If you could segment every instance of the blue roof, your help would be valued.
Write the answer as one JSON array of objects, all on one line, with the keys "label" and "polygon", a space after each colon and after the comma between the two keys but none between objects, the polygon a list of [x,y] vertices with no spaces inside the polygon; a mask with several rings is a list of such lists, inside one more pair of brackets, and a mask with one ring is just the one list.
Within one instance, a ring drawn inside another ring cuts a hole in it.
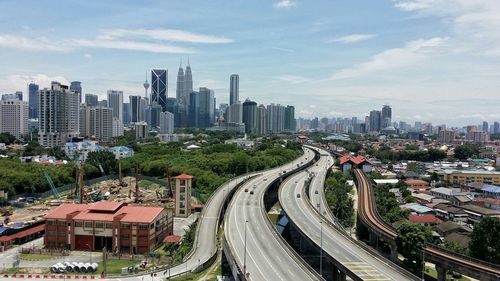
[{"label": "blue roof", "polygon": [[402,205],[399,207],[409,209],[417,213],[426,213],[433,212],[433,209],[426,206],[421,205],[417,203],[409,203]]},{"label": "blue roof", "polygon": [[4,227],[0,227],[0,235],[2,235],[5,231],[9,229],[10,228]]},{"label": "blue roof", "polygon": [[500,186],[490,185],[482,185],[484,186],[480,189],[484,192],[496,193],[500,193]]}]

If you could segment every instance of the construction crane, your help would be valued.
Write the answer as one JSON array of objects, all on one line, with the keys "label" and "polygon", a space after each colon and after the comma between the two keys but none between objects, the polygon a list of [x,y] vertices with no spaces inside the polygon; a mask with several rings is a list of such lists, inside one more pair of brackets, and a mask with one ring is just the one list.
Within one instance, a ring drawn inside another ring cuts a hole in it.
[{"label": "construction crane", "polygon": [[54,196],[57,200],[60,205],[62,203],[60,197],[60,195],[55,186],[50,176],[47,171],[48,170],[43,170],[43,172],[44,176],[48,183],[51,189]]}]

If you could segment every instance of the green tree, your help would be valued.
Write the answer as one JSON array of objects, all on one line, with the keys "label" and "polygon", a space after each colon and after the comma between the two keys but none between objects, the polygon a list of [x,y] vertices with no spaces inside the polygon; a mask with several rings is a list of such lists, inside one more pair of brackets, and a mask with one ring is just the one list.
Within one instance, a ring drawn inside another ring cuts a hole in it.
[{"label": "green tree", "polygon": [[94,152],[89,152],[87,158],[87,163],[96,167],[97,168],[99,168],[99,164],[101,165],[106,175],[113,174],[117,174],[117,159],[116,161],[115,156],[112,152],[108,151],[96,151]]},{"label": "green tree", "polygon": [[500,233],[500,219],[496,217],[486,217],[481,220],[478,224],[476,224],[472,233],[470,242],[469,243],[469,249],[471,256],[480,259],[497,264],[500,264],[500,239],[498,239],[498,233]]},{"label": "green tree", "polygon": [[411,271],[417,275],[422,269],[422,255],[421,250],[424,246],[426,241],[431,241],[432,237],[431,229],[419,224],[403,223],[398,229],[398,235],[396,239],[396,244],[399,252],[404,258],[403,264]]},{"label": "green tree", "polygon": [[466,160],[471,157],[476,156],[479,154],[479,147],[476,145],[467,144],[463,145],[460,145],[456,147],[455,146],[454,152],[455,158],[459,159],[460,160]]},{"label": "green tree", "polygon": [[17,138],[9,133],[5,132],[4,133],[0,133],[0,143],[6,143],[4,144],[9,145],[15,142]]}]

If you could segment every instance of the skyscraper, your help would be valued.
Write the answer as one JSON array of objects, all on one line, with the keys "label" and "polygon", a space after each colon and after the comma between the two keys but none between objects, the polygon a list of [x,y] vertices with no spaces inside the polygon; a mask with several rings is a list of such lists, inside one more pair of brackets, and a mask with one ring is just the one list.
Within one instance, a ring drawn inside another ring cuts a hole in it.
[{"label": "skyscraper", "polygon": [[243,116],[242,104],[238,102],[231,105],[227,108],[227,114],[226,112],[227,118],[227,123],[239,124],[243,124],[242,114]]},{"label": "skyscraper", "polygon": [[189,57],[188,59],[187,66],[186,66],[184,78],[184,84],[183,89],[185,102],[185,106],[187,106],[187,100],[189,97],[189,95],[192,91],[193,93],[193,86],[192,71],[190,66]]},{"label": "skyscraper", "polygon": [[123,91],[112,90],[108,90],[107,92],[108,102],[108,107],[112,109],[113,111],[113,118],[119,119],[123,124]]},{"label": "skyscraper", "polygon": [[242,120],[245,125],[245,132],[255,134],[257,129],[257,103],[248,99],[246,99],[242,106],[243,112]]},{"label": "skyscraper", "polygon": [[211,126],[215,121],[215,104],[214,91],[210,89],[204,87],[200,87],[199,92],[199,105],[198,120],[197,125],[198,123],[198,128],[207,128]]},{"label": "skyscraper", "polygon": [[142,113],[141,100],[141,96],[129,96],[129,101],[131,109],[131,123],[136,123],[142,121],[141,118]]},{"label": "skyscraper", "polygon": [[113,135],[113,124],[112,109],[110,108],[99,106],[83,106],[80,110],[80,136],[92,137],[101,142],[111,142]]},{"label": "skyscraper", "polygon": [[277,104],[271,104],[267,106],[267,128],[268,132],[273,133],[280,133],[284,131],[285,109],[285,107],[281,105]]},{"label": "skyscraper", "polygon": [[370,115],[369,120],[370,121],[369,126],[369,130],[372,132],[377,132],[381,130],[381,115],[382,117],[381,111],[373,110],[374,111],[370,111]]},{"label": "skyscraper", "polygon": [[188,117],[188,126],[194,128],[198,128],[199,114],[200,101],[200,97],[199,92],[191,92],[189,96]]},{"label": "skyscraper", "polygon": [[295,111],[295,110],[294,106],[286,106],[285,111],[284,130],[288,132],[295,132],[296,130]]},{"label": "skyscraper", "polygon": [[167,110],[166,109],[166,99],[168,95],[168,70],[159,69],[155,69],[151,71],[152,77],[151,82],[152,80],[151,87],[151,102],[157,102],[161,106],[163,111]]},{"label": "skyscraper", "polygon": [[239,75],[237,74],[232,74],[230,77],[230,101],[229,105],[232,105],[238,102],[239,102]]},{"label": "skyscraper", "polygon": [[186,93],[184,90],[185,86],[185,82],[184,73],[182,66],[182,61],[181,63],[178,70],[176,88],[176,98],[181,106],[184,106],[185,104],[185,97]]},{"label": "skyscraper", "polygon": [[73,92],[78,94],[78,99],[80,105],[82,101],[82,91],[81,82],[79,81],[72,81],[70,85],[70,86],[69,90]]},{"label": "skyscraper", "polygon": [[97,106],[98,104],[98,96],[93,94],[85,94],[85,104],[89,106]]},{"label": "skyscraper", "polygon": [[29,118],[32,119],[37,119],[38,117],[39,107],[39,103],[38,95],[39,87],[37,84],[31,83],[28,85],[29,101]]},{"label": "skyscraper", "polygon": [[123,122],[122,124],[126,125],[130,124],[131,120],[131,108],[130,103],[123,103]]},{"label": "skyscraper", "polygon": [[65,142],[79,135],[79,98],[77,93],[69,91],[68,86],[60,84],[59,82],[52,82],[50,89],[46,88],[39,91],[39,142],[41,146],[52,147],[61,145]]},{"label": "skyscraper", "polygon": [[499,134],[500,132],[500,123],[496,121],[495,121],[493,125],[493,133],[495,134]]},{"label": "skyscraper", "polygon": [[392,110],[390,106],[388,105],[384,105],[382,109],[381,116],[381,122],[380,129],[383,129],[387,127],[391,126],[392,112]]},{"label": "skyscraper", "polygon": [[483,121],[482,126],[482,131],[484,132],[488,132],[489,130],[489,125],[487,121]]},{"label": "skyscraper", "polygon": [[[160,127],[160,121],[162,110],[161,106],[160,105],[156,103],[152,103],[150,107],[150,127],[154,129]],[[174,120],[172,116],[172,121]],[[164,112],[168,112],[168,109],[167,111]],[[168,105],[168,100],[167,103]]]},{"label": "skyscraper", "polygon": [[9,133],[14,136],[18,139],[22,136],[28,134],[28,102],[17,99],[7,99],[0,101],[0,133]]}]

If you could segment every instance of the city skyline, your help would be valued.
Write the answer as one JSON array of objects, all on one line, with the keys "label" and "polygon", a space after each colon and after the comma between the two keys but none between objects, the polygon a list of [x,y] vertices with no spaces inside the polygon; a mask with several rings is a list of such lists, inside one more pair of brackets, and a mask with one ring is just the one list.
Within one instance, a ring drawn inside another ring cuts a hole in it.
[{"label": "city skyline", "polygon": [[[96,94],[102,100],[109,89],[123,90],[124,96],[143,95],[144,71],[158,68],[170,70],[168,80],[175,81],[179,59],[190,59],[194,69],[194,89],[206,87],[214,90],[218,104],[229,102],[229,75],[237,72],[241,77],[240,102],[248,98],[266,104],[272,103],[289,104],[296,106],[296,117],[364,117],[371,109],[387,103],[395,108],[393,120],[418,121],[461,126],[500,119],[495,106],[500,100],[496,92],[499,85],[497,68],[500,63],[499,36],[500,23],[494,15],[500,12],[500,4],[492,1],[383,1],[379,3],[355,1],[360,5],[320,1],[314,6],[304,0],[230,4],[220,2],[210,5],[195,1],[189,7],[191,13],[175,13],[187,8],[180,1],[152,2],[148,5],[120,2],[120,6],[95,2],[82,3],[69,1],[57,5],[32,2],[22,23],[17,20],[15,11],[23,7],[17,2],[3,2],[0,6],[0,55],[5,67],[0,70],[0,93],[12,93],[20,90],[28,97],[27,84],[32,80],[45,89],[53,79],[69,86],[70,81],[82,81],[83,94]],[[73,21],[70,11],[77,5],[81,21]],[[176,93],[176,83],[168,83],[169,97]],[[191,19],[204,12],[204,24]],[[59,16],[49,19],[43,15],[53,11]],[[215,19],[225,16],[225,25]],[[128,17],[132,9],[135,17]],[[161,18],[153,15],[166,14]]]}]

